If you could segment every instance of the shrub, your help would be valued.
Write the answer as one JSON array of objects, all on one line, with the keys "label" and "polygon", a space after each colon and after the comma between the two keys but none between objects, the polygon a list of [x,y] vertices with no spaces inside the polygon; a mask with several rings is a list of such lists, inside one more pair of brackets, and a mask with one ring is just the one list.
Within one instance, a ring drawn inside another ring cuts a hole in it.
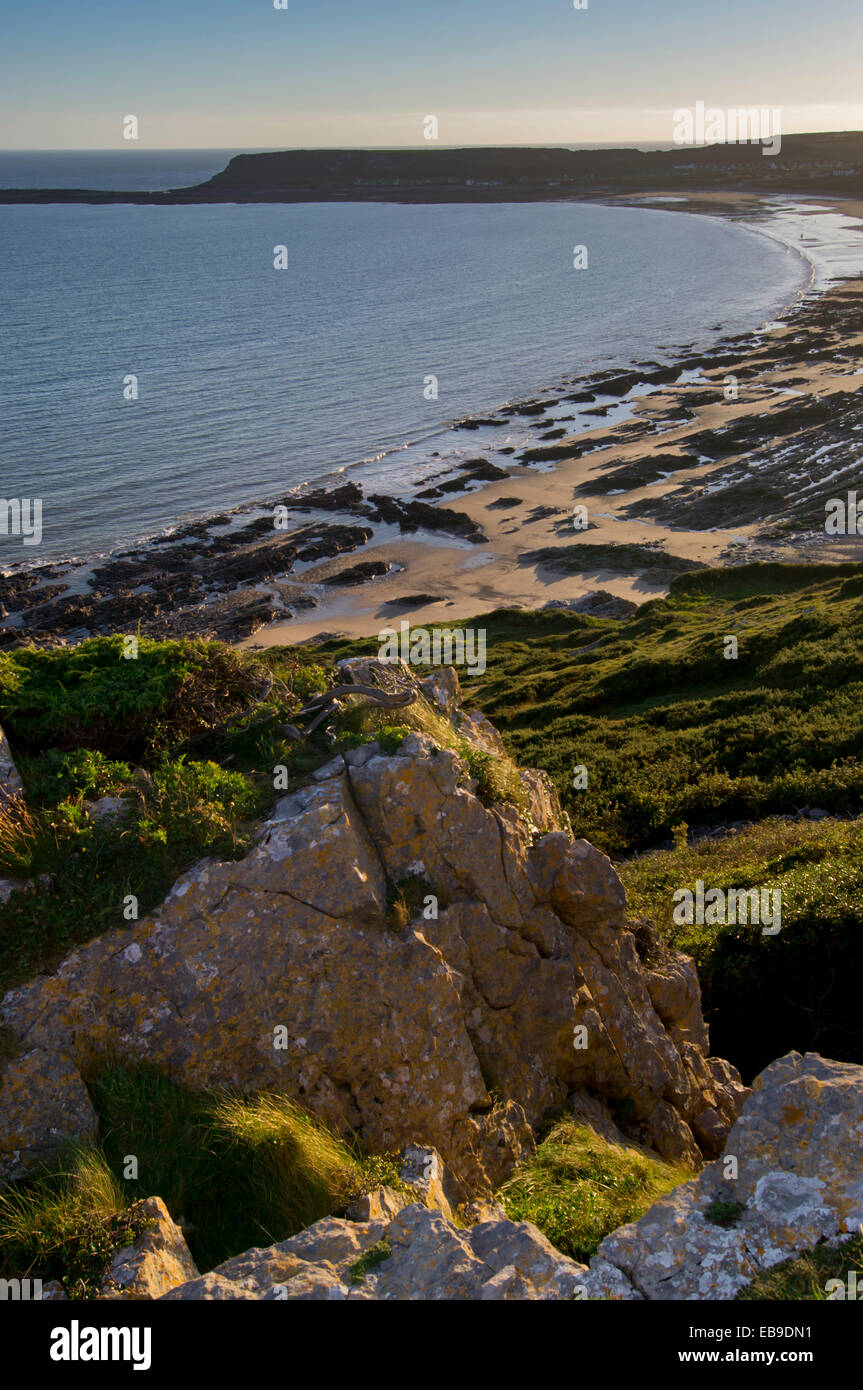
[{"label": "shrub", "polygon": [[153,786],[138,824],[139,833],[144,843],[157,842],[171,847],[172,856],[186,858],[206,852],[230,852],[237,847],[236,823],[252,815],[258,804],[258,794],[242,774],[226,770],[212,762],[188,762],[182,755],[175,759],[165,758],[153,772]]},{"label": "shrub", "polygon": [[28,752],[54,747],[65,751],[84,747],[112,757],[140,758],[153,748],[177,742],[248,707],[261,680],[260,669],[246,656],[218,643],[200,640],[162,641],[139,638],[137,659],[125,659],[123,636],[93,638],[80,644],[48,650],[27,647],[0,655],[0,720],[16,750]]},{"label": "shrub", "polygon": [[52,804],[76,796],[92,799],[120,793],[131,781],[132,769],[127,763],[106,758],[103,753],[90,749],[79,749],[64,753],[57,749],[50,749],[40,757],[22,760],[21,770],[29,796]]}]

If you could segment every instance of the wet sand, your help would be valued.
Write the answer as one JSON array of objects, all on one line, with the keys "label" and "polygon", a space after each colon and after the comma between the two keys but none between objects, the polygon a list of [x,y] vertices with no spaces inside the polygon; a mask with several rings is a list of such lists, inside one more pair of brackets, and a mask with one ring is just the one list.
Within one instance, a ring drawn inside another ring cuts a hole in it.
[{"label": "wet sand", "polygon": [[[446,501],[482,526],[488,545],[436,544],[404,538],[364,547],[360,557],[394,565],[390,573],[352,588],[315,589],[319,606],[291,622],[270,624],[246,640],[248,647],[300,642],[324,635],[368,636],[407,617],[418,625],[442,624],[503,607],[538,608],[553,600],[574,601],[598,589],[638,604],[667,592],[674,567],[663,573],[661,555],[707,565],[767,560],[863,560],[863,537],[826,537],[823,529],[824,501],[852,486],[858,469],[851,431],[863,426],[863,280],[847,280],[801,306],[784,323],[761,335],[755,350],[715,366],[706,358],[699,377],[655,391],[633,402],[633,420],[609,427],[601,425],[572,439],[572,456],[554,460],[552,472],[514,464],[506,477]],[[649,565],[626,568],[605,553],[593,559],[590,546],[642,546],[659,553]],[[701,198],[736,214],[752,211],[747,195],[704,194]],[[347,567],[344,561],[331,560],[304,573],[302,583],[315,586]],[[730,451],[712,459],[704,454],[707,433],[720,442],[727,437]],[[566,553],[567,573],[547,555],[538,561],[531,553],[540,550]],[[572,573],[572,546],[588,546],[583,567]],[[832,204],[836,211],[863,217],[863,202]],[[763,469],[764,515],[757,514],[757,478]],[[587,508],[589,530],[573,514],[577,505]],[[727,398],[732,375],[737,381],[737,399]],[[844,456],[837,470],[834,448]],[[640,471],[651,481],[631,480]]]}]

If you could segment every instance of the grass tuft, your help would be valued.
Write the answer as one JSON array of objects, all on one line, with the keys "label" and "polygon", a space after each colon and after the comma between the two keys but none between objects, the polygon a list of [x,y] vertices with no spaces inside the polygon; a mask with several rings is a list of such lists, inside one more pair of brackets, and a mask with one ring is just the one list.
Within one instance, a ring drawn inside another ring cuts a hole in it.
[{"label": "grass tuft", "polygon": [[640,1150],[611,1145],[587,1127],[567,1118],[557,1123],[529,1161],[496,1193],[511,1221],[532,1221],[562,1253],[586,1263],[595,1253],[604,1237],[621,1225],[637,1220],[654,1202],[693,1175],[687,1168],[670,1165]]},{"label": "grass tuft", "polygon": [[95,1297],[101,1277],[115,1251],[133,1242],[150,1223],[127,1209],[127,1197],[98,1149],[74,1150],[64,1172],[48,1174],[27,1186],[0,1194],[0,1267],[17,1278],[60,1279],[70,1299]]}]

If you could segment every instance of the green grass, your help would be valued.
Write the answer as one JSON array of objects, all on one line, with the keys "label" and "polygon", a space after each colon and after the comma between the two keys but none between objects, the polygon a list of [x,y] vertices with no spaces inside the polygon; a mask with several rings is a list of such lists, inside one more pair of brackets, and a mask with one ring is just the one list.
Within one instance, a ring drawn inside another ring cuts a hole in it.
[{"label": "green grass", "polygon": [[687,1168],[670,1165],[638,1149],[609,1144],[588,1128],[568,1118],[557,1123],[529,1161],[496,1194],[511,1221],[532,1221],[561,1252],[584,1264],[590,1260],[604,1237],[621,1225],[637,1220],[654,1202],[693,1175]]},{"label": "green grass", "polygon": [[704,1213],[706,1221],[725,1229],[729,1229],[738,1225],[740,1219],[745,1211],[745,1204],[725,1201],[717,1198],[710,1205]]},{"label": "green grass", "polygon": [[[858,1061],[863,1057],[863,1028],[857,983],[863,968],[863,934],[860,911],[863,894],[863,821],[788,821],[773,818],[724,837],[632,858],[619,866],[632,916],[652,919],[667,944],[692,956],[697,964],[713,1051],[735,1062],[748,1080],[772,1060],[790,1050],[816,1051],[839,1060]],[[759,925],[686,925],[673,922],[674,890],[693,888],[699,878],[709,888],[771,887],[782,892],[782,928],[777,936],[764,936]]]},{"label": "green grass", "polygon": [[112,1174],[122,1183],[126,1156],[133,1153],[138,1158],[138,1179],[123,1185],[136,1196],[161,1195],[175,1219],[184,1217],[189,1245],[198,1266],[204,1271],[247,1249],[283,1240],[323,1217],[343,1210],[351,1201],[382,1183],[404,1190],[394,1155],[364,1155],[284,1096],[270,1093],[249,1097],[189,1091],[150,1069],[108,1066],[88,1083],[100,1123],[101,1146]]},{"label": "green grass", "polygon": [[[487,631],[487,670],[480,678],[460,671],[468,703],[482,709],[502,733],[509,753],[520,765],[544,768],[552,776],[576,832],[617,858],[662,843],[681,820],[692,826],[791,812],[808,803],[842,814],[859,811],[863,794],[863,608],[859,566],[753,566],[683,575],[673,581],[668,598],[644,604],[630,620],[621,622],[556,611],[524,612],[503,609],[463,623]],[[316,650],[325,659],[373,653],[375,642],[329,642]],[[726,635],[739,636],[738,660],[724,659]],[[588,768],[588,788],[573,788],[575,766]]]},{"label": "green grass", "polygon": [[[63,1173],[45,1173],[0,1196],[0,1275],[58,1278],[74,1297],[90,1295],[114,1250],[133,1241],[145,1226],[130,1208],[138,1199],[158,1194],[183,1227],[192,1255],[202,1272],[247,1249],[281,1241],[328,1215],[341,1212],[355,1199],[381,1184],[412,1192],[400,1179],[397,1155],[364,1155],[282,1094],[266,1093],[243,1097],[224,1093],[188,1091],[148,1067],[103,1066],[88,1082],[100,1122],[99,1146],[71,1154]],[[130,1156],[137,1160],[137,1177],[131,1178]]]},{"label": "green grass", "polygon": [[95,1298],[100,1280],[114,1252],[136,1240],[150,1222],[128,1208],[128,1198],[98,1149],[73,1151],[63,1172],[48,1174],[26,1186],[0,1193],[0,1269],[5,1277],[35,1277],[61,1281],[70,1298]]},{"label": "green grass", "polygon": [[828,1281],[835,1279],[845,1285],[844,1296],[848,1298],[848,1274],[855,1270],[858,1279],[857,1300],[863,1295],[863,1236],[857,1236],[835,1248],[822,1245],[795,1259],[784,1262],[761,1274],[736,1295],[738,1301],[782,1300],[829,1301],[838,1291],[834,1288],[827,1290]]},{"label": "green grass", "polygon": [[392,1255],[392,1248],[389,1242],[385,1239],[378,1242],[373,1246],[350,1267],[349,1272],[351,1282],[356,1285],[364,1282],[366,1274],[377,1267]]}]

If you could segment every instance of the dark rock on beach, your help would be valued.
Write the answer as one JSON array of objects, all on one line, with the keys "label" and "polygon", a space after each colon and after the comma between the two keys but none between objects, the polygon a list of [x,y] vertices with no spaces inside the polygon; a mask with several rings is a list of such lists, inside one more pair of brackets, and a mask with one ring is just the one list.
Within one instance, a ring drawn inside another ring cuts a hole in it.
[{"label": "dark rock on beach", "polygon": [[321,581],[324,585],[333,586],[351,586],[361,584],[367,580],[385,575],[391,571],[393,567],[392,563],[377,561],[367,561],[355,565]]}]

